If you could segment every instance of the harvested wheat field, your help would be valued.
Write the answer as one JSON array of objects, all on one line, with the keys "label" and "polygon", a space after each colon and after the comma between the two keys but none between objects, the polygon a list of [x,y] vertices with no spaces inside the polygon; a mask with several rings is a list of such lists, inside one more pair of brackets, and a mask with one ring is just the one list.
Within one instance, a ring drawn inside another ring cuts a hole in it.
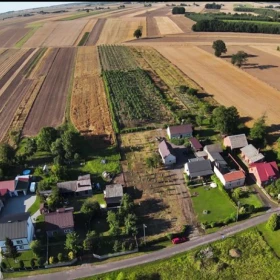
[{"label": "harvested wheat field", "polygon": [[75,48],[60,48],[58,52],[53,63],[52,63],[46,78],[34,103],[25,123],[23,131],[23,135],[28,136],[36,135],[42,127],[49,126],[55,127],[59,125],[63,122],[65,112],[67,96],[69,91],[69,87],[75,58],[76,50]]},{"label": "harvested wheat field", "polygon": [[[231,61],[231,56],[239,51],[245,51],[249,56],[248,60],[242,67],[242,69],[253,76],[270,85],[280,91],[280,57],[275,57],[274,55],[252,48],[248,46],[227,46],[227,51],[226,55],[221,56],[222,59],[230,63]],[[201,46],[201,49],[205,50],[213,55],[213,50],[211,46]]]},{"label": "harvested wheat field", "polygon": [[97,17],[96,19],[92,19],[88,20],[87,24],[86,24],[78,37],[75,42],[74,45],[77,46],[82,39],[85,33],[91,33],[95,25],[98,20]]},{"label": "harvested wheat field", "polygon": [[168,17],[185,33],[192,33],[192,27],[195,23],[194,21],[188,18],[183,15],[173,15]]},{"label": "harvested wheat field", "polygon": [[[181,70],[188,76],[202,86],[207,93],[212,94],[215,99],[221,104],[227,106],[236,106],[241,116],[246,117],[250,117],[254,119],[259,118],[265,111],[267,115],[267,124],[278,124],[280,116],[279,105],[280,107],[280,92],[263,82],[223,60],[214,56],[203,50],[194,46],[177,46],[175,47],[157,46],[156,49],[164,56]],[[252,122],[247,123],[250,126]]]},{"label": "harvested wheat field", "polygon": [[90,136],[94,135],[105,141],[108,140],[112,143],[114,142],[114,135],[105,93],[98,63],[98,55],[96,47],[80,47],[78,50],[76,60],[76,64],[72,91],[70,117],[72,122],[77,129],[83,134]]},{"label": "harvested wheat field", "polygon": [[157,23],[159,30],[162,36],[163,35],[172,34],[185,33],[176,25],[177,24],[173,21],[168,17],[155,17],[155,19]]},{"label": "harvested wheat field", "polygon": [[280,51],[277,51],[277,46],[271,45],[264,46],[260,45],[259,46],[257,45],[253,45],[249,47],[259,50],[260,50],[267,53],[275,56],[280,57]]},{"label": "harvested wheat field", "polygon": [[134,31],[140,26],[142,27],[142,37],[146,37],[146,18],[144,17],[138,17],[130,18],[124,17],[126,18],[109,18],[106,22],[100,35],[99,39],[97,43],[98,45],[103,44],[114,44],[121,43],[126,41],[135,39],[133,36]]}]

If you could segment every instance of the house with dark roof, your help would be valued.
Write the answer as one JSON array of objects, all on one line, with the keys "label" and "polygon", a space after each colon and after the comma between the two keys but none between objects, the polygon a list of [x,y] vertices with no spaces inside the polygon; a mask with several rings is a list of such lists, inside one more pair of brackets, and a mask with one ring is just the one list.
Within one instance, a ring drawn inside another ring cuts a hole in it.
[{"label": "house with dark roof", "polygon": [[190,161],[185,164],[184,169],[185,172],[191,179],[199,177],[204,177],[209,176],[214,174],[214,172],[213,172],[210,160],[207,159],[207,160],[200,158],[203,160]]},{"label": "house with dark roof", "polygon": [[237,135],[233,135],[225,137],[223,143],[225,147],[229,147],[231,150],[238,149],[242,148],[248,145],[247,139],[245,134],[241,134]]},{"label": "house with dark roof", "polygon": [[5,251],[5,239],[6,237],[10,238],[13,242],[13,244],[17,247],[18,251],[21,251],[30,249],[30,243],[33,239],[34,233],[34,228],[29,212],[19,213],[5,216],[0,219],[0,245],[1,251]]},{"label": "house with dark roof", "polygon": [[61,235],[65,235],[68,233],[72,232],[74,229],[74,223],[73,214],[74,208],[72,207],[68,207],[70,208],[61,208],[56,210],[56,212],[46,213],[44,214],[45,220],[45,228],[46,232],[49,237],[54,235],[56,234]]},{"label": "house with dark roof", "polygon": [[161,156],[162,160],[165,165],[169,165],[177,163],[176,162],[176,156],[172,153],[173,151],[172,146],[164,140],[158,145],[159,152]]},{"label": "house with dark roof", "polygon": [[192,137],[193,130],[193,126],[190,124],[184,124],[180,125],[174,126],[169,126],[167,129],[167,133],[170,139],[175,138],[179,138]]},{"label": "house with dark roof", "polygon": [[73,181],[69,181],[57,183],[57,186],[62,194],[70,194],[78,196],[85,196],[92,195],[92,186],[91,181],[90,174],[88,174],[86,175],[80,176],[79,175],[78,180]]},{"label": "house with dark roof", "polygon": [[123,185],[119,184],[110,184],[112,185],[107,185],[104,191],[104,198],[106,202],[107,206],[107,208],[120,206],[121,201],[123,196]]},{"label": "house with dark roof", "polygon": [[255,181],[258,186],[262,187],[266,185],[270,184],[274,181],[279,178],[279,170],[276,162],[274,161],[272,162],[254,163],[249,166],[249,172]]},{"label": "house with dark roof", "polygon": [[199,141],[198,142],[197,138],[193,137],[192,136],[189,140],[191,146],[194,152],[202,151],[203,147]]},{"label": "house with dark roof", "polygon": [[240,149],[241,151],[241,156],[244,161],[248,164],[250,164],[264,161],[264,157],[265,158],[263,154],[259,152],[259,150],[255,148],[252,144],[250,144]]}]

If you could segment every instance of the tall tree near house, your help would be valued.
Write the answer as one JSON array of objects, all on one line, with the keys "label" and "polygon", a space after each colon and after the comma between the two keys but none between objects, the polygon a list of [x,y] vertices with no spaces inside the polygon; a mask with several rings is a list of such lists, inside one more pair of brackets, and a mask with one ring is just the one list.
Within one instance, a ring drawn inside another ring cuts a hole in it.
[{"label": "tall tree near house", "polygon": [[215,51],[215,56],[220,57],[222,53],[226,53],[227,52],[226,43],[225,45],[224,41],[220,40],[216,40],[215,42],[214,40],[212,47]]},{"label": "tall tree near house", "polygon": [[237,65],[239,68],[245,63],[248,61],[248,54],[243,51],[238,51],[236,54],[232,55],[231,62],[233,65]]},{"label": "tall tree near house", "polygon": [[1,144],[0,145],[0,164],[6,165],[11,164],[14,158],[15,152],[13,148],[9,145],[5,143]]},{"label": "tall tree near house", "polygon": [[66,249],[73,252],[76,255],[78,251],[83,247],[80,246],[79,239],[79,235],[75,232],[71,232],[66,235],[65,248]]},{"label": "tall tree near house", "polygon": [[30,247],[33,253],[37,258],[41,255],[42,251],[42,245],[40,241],[41,240],[34,240],[30,243]]},{"label": "tall tree near house", "polygon": [[89,231],[86,236],[85,240],[83,242],[83,246],[84,250],[90,251],[92,252],[94,248],[94,242],[96,238],[96,232],[94,231]]},{"label": "tall tree near house", "polygon": [[16,258],[18,255],[17,247],[13,244],[13,241],[9,238],[6,237],[5,240],[5,244],[6,250],[4,254],[5,257],[16,259]]},{"label": "tall tree near house", "polygon": [[119,217],[118,216],[115,212],[111,211],[108,211],[107,214],[107,221],[109,224],[110,229],[109,231],[112,236],[116,236],[120,234],[121,233]]},{"label": "tall tree near house", "polygon": [[250,130],[250,137],[255,141],[260,144],[262,144],[264,145],[266,141],[265,142],[265,138],[267,133],[266,119],[266,115],[264,114],[258,119],[254,122],[253,126]]},{"label": "tall tree near house", "polygon": [[118,212],[121,222],[123,222],[125,217],[126,216],[131,213],[133,212],[134,204],[134,203],[130,195],[128,194],[124,194],[122,198],[120,207]]},{"label": "tall tree near house", "polygon": [[134,236],[136,235],[138,231],[136,226],[137,218],[135,214],[129,214],[125,217],[124,221],[126,234],[132,234]]},{"label": "tall tree near house", "polygon": [[51,145],[56,139],[57,135],[57,132],[55,128],[51,127],[45,127],[41,129],[37,137],[37,147],[39,150],[46,151],[50,151]]},{"label": "tall tree near house", "polygon": [[81,212],[85,214],[87,217],[90,224],[91,219],[99,214],[100,214],[100,204],[96,201],[92,201],[91,198],[89,198],[85,200],[81,208]]}]

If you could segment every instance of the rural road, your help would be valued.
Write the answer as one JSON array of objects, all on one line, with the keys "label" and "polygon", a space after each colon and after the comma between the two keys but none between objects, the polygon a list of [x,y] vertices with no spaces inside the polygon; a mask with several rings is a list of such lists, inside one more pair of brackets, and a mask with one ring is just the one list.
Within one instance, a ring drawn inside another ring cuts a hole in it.
[{"label": "rural road", "polygon": [[271,213],[275,212],[280,213],[280,207],[259,216],[245,221],[232,226],[227,227],[216,232],[208,235],[202,236],[187,242],[160,250],[153,253],[143,255],[129,259],[122,260],[104,264],[96,265],[87,264],[64,271],[61,272],[48,274],[25,277],[21,278],[21,280],[46,280],[77,279],[90,276],[112,271],[124,268],[138,265],[143,264],[170,257],[179,253],[185,252],[190,250],[201,245],[210,243],[217,240],[222,239],[223,234],[225,238],[228,236],[257,225],[266,221],[270,217]]}]

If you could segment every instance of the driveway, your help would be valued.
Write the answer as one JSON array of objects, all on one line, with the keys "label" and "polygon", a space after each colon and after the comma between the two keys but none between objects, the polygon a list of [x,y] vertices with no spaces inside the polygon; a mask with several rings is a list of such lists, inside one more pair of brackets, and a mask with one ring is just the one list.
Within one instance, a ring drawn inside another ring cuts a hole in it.
[{"label": "driveway", "polygon": [[1,216],[19,213],[26,212],[36,200],[36,195],[30,195],[31,194],[24,196],[25,195],[21,195],[17,197],[11,197],[6,201],[5,205],[0,214]]}]

